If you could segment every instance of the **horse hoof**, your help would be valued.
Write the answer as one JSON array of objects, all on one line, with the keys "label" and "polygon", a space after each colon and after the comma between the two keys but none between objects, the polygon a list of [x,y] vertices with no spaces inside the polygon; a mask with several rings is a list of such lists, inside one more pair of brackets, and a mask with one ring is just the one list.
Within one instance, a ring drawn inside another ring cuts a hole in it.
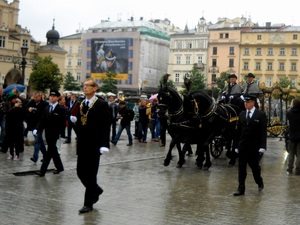
[{"label": "horse hoof", "polygon": [[164,160],[164,161],[163,165],[166,166],[167,166],[171,163],[170,162],[169,160]]},{"label": "horse hoof", "polygon": [[212,164],[210,163],[206,164],[204,164],[204,168],[205,170],[209,170],[209,168],[210,168]]}]

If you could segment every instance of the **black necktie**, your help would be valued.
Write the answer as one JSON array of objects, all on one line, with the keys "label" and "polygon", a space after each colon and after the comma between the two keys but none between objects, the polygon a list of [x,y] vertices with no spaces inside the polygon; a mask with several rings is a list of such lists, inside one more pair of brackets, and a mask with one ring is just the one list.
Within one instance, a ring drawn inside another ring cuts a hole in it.
[{"label": "black necktie", "polygon": [[247,111],[247,118],[246,116],[247,124],[249,124],[250,123],[251,117],[250,118],[251,111]]},{"label": "black necktie", "polygon": [[51,113],[53,109],[53,107],[54,106],[50,105],[49,112]]},{"label": "black necktie", "polygon": [[86,101],[86,106],[89,107],[89,101]]}]

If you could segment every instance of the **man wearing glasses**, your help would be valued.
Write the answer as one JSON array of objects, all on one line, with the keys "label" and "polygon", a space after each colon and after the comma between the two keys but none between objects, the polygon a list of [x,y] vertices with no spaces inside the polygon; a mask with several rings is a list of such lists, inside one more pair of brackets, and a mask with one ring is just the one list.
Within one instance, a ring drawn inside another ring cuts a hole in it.
[{"label": "man wearing glasses", "polygon": [[103,190],[97,183],[97,176],[100,159],[101,154],[109,151],[110,123],[111,125],[108,103],[95,95],[98,88],[98,84],[93,79],[89,78],[84,82],[84,93],[86,98],[81,104],[76,116],[71,115],[70,119],[74,124],[78,132],[77,135],[77,174],[82,183],[86,187],[84,198],[84,206],[79,211],[79,213],[86,213],[93,210],[93,206],[99,199],[99,195],[102,195]]}]

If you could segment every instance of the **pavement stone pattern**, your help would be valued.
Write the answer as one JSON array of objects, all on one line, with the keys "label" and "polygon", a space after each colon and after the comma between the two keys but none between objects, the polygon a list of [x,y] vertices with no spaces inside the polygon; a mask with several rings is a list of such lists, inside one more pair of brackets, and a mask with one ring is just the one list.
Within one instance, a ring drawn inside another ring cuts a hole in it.
[{"label": "pavement stone pattern", "polygon": [[[244,196],[235,197],[231,194],[237,189],[237,165],[231,168],[227,166],[227,160],[224,153],[217,159],[212,160],[213,165],[208,171],[197,168],[195,164],[195,155],[186,157],[186,164],[180,169],[176,168],[177,158],[177,150],[173,150],[174,157],[168,167],[163,167],[163,161],[168,149],[169,136],[166,147],[159,147],[159,142],[151,142],[149,133],[147,144],[139,143],[135,140],[133,146],[125,146],[128,142],[125,130],[116,146],[111,145],[110,153],[101,157],[100,167],[98,176],[100,184],[104,191],[92,212],[80,215],[78,211],[82,206],[83,202],[84,188],[76,175],[76,152],[74,134],[71,144],[62,144],[61,155],[65,171],[55,176],[51,171],[41,178],[35,175],[16,176],[12,173],[40,170],[41,162],[35,163],[29,160],[33,153],[33,146],[25,146],[25,154],[21,161],[6,160],[6,154],[0,153],[0,224],[15,225],[90,225],[180,225],[217,224],[240,225],[265,224],[276,225],[286,224],[291,225],[300,223],[300,176],[286,175],[286,158],[287,154],[284,148],[284,142],[278,138],[268,138],[268,150],[262,160],[262,175],[264,179],[265,188],[260,194],[249,169],[246,184],[246,192]],[[48,169],[54,169],[53,161]]]}]

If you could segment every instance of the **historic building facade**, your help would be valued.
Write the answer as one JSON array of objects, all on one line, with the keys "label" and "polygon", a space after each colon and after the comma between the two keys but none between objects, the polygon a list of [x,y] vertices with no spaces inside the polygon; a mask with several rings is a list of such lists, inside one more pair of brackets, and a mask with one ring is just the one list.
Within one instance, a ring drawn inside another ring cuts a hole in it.
[{"label": "historic building facade", "polygon": [[203,73],[207,68],[207,54],[209,34],[208,30],[208,26],[204,18],[200,18],[197,28],[190,30],[186,27],[184,31],[171,34],[170,36],[171,40],[170,45],[170,52],[168,69],[168,73],[171,75],[171,79],[173,80],[177,90],[181,89],[183,84],[184,78],[192,69],[195,63],[197,66]]},{"label": "historic building facade", "polygon": [[267,87],[271,87],[275,82],[279,82],[281,78],[287,77],[291,82],[291,89],[299,88],[299,76],[300,62],[299,58],[300,48],[300,27],[294,26],[284,26],[275,27],[268,23],[266,27],[247,29],[241,30],[240,53],[240,73],[243,78],[247,73],[251,72],[256,75],[256,80],[260,83],[264,82]]},{"label": "historic building facade", "polygon": [[[0,1],[0,86],[5,87],[8,85],[16,83],[21,84],[24,82],[24,85],[27,86],[31,72],[31,66],[34,61],[34,59],[36,52],[39,47],[39,43],[36,41],[34,39],[27,28],[23,28],[18,24],[19,0],[15,0],[8,4],[7,1]],[[21,65],[23,58],[21,51],[21,47],[27,47],[28,51],[26,57],[26,65],[25,76],[23,79]]]},{"label": "historic building facade", "polygon": [[81,83],[83,78],[82,75],[82,42],[81,40],[82,32],[78,33],[62,37],[61,36],[60,42],[60,46],[67,51],[67,53],[65,59],[64,68],[65,66],[65,73],[71,73],[74,78],[78,83],[79,84]]}]

